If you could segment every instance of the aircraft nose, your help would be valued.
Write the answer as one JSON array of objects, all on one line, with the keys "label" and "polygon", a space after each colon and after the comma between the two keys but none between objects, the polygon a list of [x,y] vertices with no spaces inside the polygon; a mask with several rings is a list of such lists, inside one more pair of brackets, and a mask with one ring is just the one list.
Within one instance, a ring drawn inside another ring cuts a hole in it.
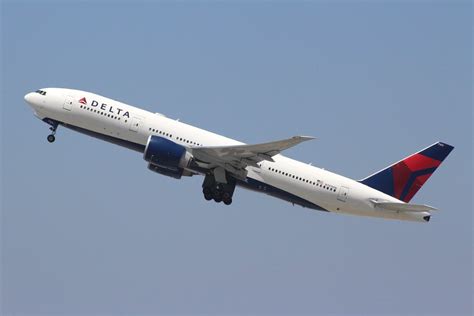
[{"label": "aircraft nose", "polygon": [[31,92],[29,93],[28,93],[24,96],[24,100],[29,104],[32,105],[33,103],[33,93]]}]

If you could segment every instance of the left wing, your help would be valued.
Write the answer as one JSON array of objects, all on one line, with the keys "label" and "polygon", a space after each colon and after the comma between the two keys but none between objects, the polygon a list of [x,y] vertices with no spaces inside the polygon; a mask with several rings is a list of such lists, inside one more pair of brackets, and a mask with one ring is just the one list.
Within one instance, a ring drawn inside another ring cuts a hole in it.
[{"label": "left wing", "polygon": [[201,147],[191,147],[190,150],[194,158],[204,166],[210,169],[220,167],[228,171],[241,178],[246,178],[246,173],[245,167],[250,166],[259,167],[258,163],[264,160],[273,162],[272,157],[278,154],[282,151],[297,145],[302,142],[314,139],[313,137],[303,136],[296,136],[286,139],[272,142],[250,145],[215,146]]}]

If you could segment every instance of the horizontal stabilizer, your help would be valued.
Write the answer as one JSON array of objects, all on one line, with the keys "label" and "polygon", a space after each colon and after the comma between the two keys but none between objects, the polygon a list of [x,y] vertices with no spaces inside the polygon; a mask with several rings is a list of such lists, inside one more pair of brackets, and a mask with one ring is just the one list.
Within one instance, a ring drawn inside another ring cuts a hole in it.
[{"label": "horizontal stabilizer", "polygon": [[371,201],[374,205],[374,207],[392,211],[409,212],[427,212],[435,210],[438,210],[435,208],[427,205],[419,204],[398,203],[390,202],[379,202],[375,200],[371,200]]}]

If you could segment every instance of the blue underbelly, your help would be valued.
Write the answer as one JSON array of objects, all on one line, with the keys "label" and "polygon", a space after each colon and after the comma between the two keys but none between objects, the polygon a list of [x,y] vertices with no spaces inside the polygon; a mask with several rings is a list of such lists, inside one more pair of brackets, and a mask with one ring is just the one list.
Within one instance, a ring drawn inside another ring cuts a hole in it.
[{"label": "blue underbelly", "polygon": [[238,185],[250,190],[256,191],[262,193],[268,194],[269,195],[289,202],[295,204],[308,208],[321,211],[327,211],[327,210],[315,204],[295,195],[281,189],[275,187],[254,179],[247,177],[246,181],[238,180],[237,183]]}]

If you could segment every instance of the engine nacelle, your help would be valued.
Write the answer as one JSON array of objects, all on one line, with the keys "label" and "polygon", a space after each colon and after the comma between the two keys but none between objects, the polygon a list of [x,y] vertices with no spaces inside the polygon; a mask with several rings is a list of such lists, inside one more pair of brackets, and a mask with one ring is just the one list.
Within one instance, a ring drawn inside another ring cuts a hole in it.
[{"label": "engine nacelle", "polygon": [[149,163],[148,165],[148,169],[152,171],[156,172],[163,175],[171,177],[176,179],[180,179],[183,175],[184,170],[182,169],[178,169],[174,170],[160,167],[156,165]]},{"label": "engine nacelle", "polygon": [[192,156],[186,151],[186,148],[168,139],[159,136],[151,135],[148,139],[144,154],[144,158],[149,164],[148,168],[153,171],[160,173],[164,175],[179,179],[184,175],[188,176],[193,175],[183,169],[189,165]]}]

